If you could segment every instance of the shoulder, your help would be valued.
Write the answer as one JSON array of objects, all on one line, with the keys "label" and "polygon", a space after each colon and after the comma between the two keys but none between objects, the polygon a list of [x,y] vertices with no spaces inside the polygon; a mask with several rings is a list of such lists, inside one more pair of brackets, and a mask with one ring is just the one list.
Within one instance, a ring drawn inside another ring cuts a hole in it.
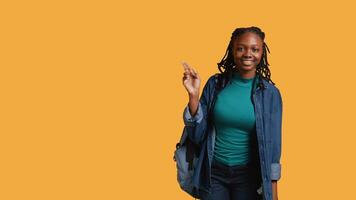
[{"label": "shoulder", "polygon": [[263,79],[263,81],[266,87],[266,90],[268,90],[268,92],[271,96],[272,99],[271,100],[273,101],[275,105],[279,105],[277,106],[276,107],[277,110],[277,107],[281,107],[282,105],[282,96],[279,88],[275,85],[274,85]]},{"label": "shoulder", "polygon": [[275,85],[274,85],[266,80],[264,78],[263,80],[263,84],[267,87],[265,88],[271,92],[271,93],[276,95],[280,95],[280,91],[278,87]]},{"label": "shoulder", "polygon": [[213,82],[217,81],[218,77],[220,77],[221,73],[215,73],[211,75],[209,76],[211,77],[209,77],[207,82]]},{"label": "shoulder", "polygon": [[206,85],[210,87],[215,85],[217,83],[219,76],[220,78],[221,73],[217,73],[210,75],[206,82]]},{"label": "shoulder", "polygon": [[218,79],[219,73],[214,73],[216,74],[211,74],[208,78],[203,87],[203,93],[204,95],[208,95],[209,93],[209,95],[213,94],[214,90],[215,92],[216,85],[218,81]]}]

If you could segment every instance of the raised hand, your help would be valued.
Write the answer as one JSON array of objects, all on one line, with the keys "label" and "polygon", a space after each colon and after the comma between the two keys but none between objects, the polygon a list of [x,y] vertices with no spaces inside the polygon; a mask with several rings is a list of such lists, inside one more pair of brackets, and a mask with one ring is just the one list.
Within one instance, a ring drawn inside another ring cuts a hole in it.
[{"label": "raised hand", "polygon": [[183,68],[184,66],[183,80],[183,84],[187,91],[190,97],[195,96],[195,97],[199,97],[199,92],[201,80],[199,75],[188,63],[184,62],[182,62]]}]

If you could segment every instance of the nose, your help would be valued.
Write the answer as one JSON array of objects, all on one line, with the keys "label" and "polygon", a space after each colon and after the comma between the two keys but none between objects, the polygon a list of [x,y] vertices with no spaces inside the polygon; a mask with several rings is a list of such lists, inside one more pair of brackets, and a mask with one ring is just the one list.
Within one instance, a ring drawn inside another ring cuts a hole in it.
[{"label": "nose", "polygon": [[244,54],[243,57],[245,59],[251,59],[252,57],[252,55],[250,54]]},{"label": "nose", "polygon": [[245,52],[244,50],[243,57],[246,58],[252,58],[252,55],[250,50],[246,50]]}]

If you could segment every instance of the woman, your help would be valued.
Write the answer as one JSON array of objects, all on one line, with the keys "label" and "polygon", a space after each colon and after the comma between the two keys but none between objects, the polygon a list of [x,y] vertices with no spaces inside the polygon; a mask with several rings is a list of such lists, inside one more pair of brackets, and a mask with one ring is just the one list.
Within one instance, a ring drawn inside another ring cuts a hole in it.
[{"label": "woman", "polygon": [[245,28],[237,28],[232,34],[231,39],[224,57],[218,65],[219,73],[210,77],[204,87],[202,95],[199,100],[200,81],[200,74],[186,63],[183,63],[184,69],[183,84],[189,94],[189,102],[184,111],[184,122],[193,128],[189,130],[189,136],[194,143],[201,145],[206,153],[201,154],[201,167],[195,168],[195,186],[199,188],[201,199],[206,200],[254,200],[258,199],[277,200],[277,182],[280,178],[281,168],[280,161],[281,147],[282,100],[279,90],[272,81],[267,58],[268,47],[264,41],[266,35],[257,27],[249,27]]}]

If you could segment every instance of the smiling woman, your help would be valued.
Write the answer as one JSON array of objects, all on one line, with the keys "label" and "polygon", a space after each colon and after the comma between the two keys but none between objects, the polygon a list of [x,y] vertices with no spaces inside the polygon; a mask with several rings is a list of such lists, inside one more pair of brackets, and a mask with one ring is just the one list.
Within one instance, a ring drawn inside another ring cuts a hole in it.
[{"label": "smiling woman", "polygon": [[255,69],[258,63],[260,62],[262,55],[263,42],[261,38],[257,35],[251,32],[248,32],[234,40],[233,45],[233,49],[234,61],[239,67],[239,71],[242,76],[246,78],[251,78],[255,76]]},{"label": "smiling woman", "polygon": [[238,28],[233,32],[225,54],[218,65],[219,73],[210,77],[204,87],[202,95],[199,100],[200,77],[197,71],[184,62],[183,84],[188,93],[189,102],[184,111],[184,121],[186,130],[190,140],[200,147],[199,155],[192,179],[191,186],[199,191],[197,196],[204,200],[256,200],[260,199],[271,200],[277,200],[277,183],[281,175],[281,166],[280,162],[281,148],[282,100],[279,90],[272,81],[267,58],[268,47],[264,41],[265,35],[259,27],[248,27],[246,28]]},{"label": "smiling woman", "polygon": [[267,50],[269,53],[269,49],[267,45],[264,41],[265,37],[265,33],[261,29],[257,27],[250,27],[246,28],[237,28],[232,34],[231,39],[224,56],[220,63],[218,63],[219,71],[229,76],[228,79],[230,79],[234,71],[238,71],[243,77],[248,78],[254,77],[257,72],[261,76],[258,78],[263,78],[274,85],[274,84],[270,77],[271,75],[269,68],[269,64],[267,60]]}]

